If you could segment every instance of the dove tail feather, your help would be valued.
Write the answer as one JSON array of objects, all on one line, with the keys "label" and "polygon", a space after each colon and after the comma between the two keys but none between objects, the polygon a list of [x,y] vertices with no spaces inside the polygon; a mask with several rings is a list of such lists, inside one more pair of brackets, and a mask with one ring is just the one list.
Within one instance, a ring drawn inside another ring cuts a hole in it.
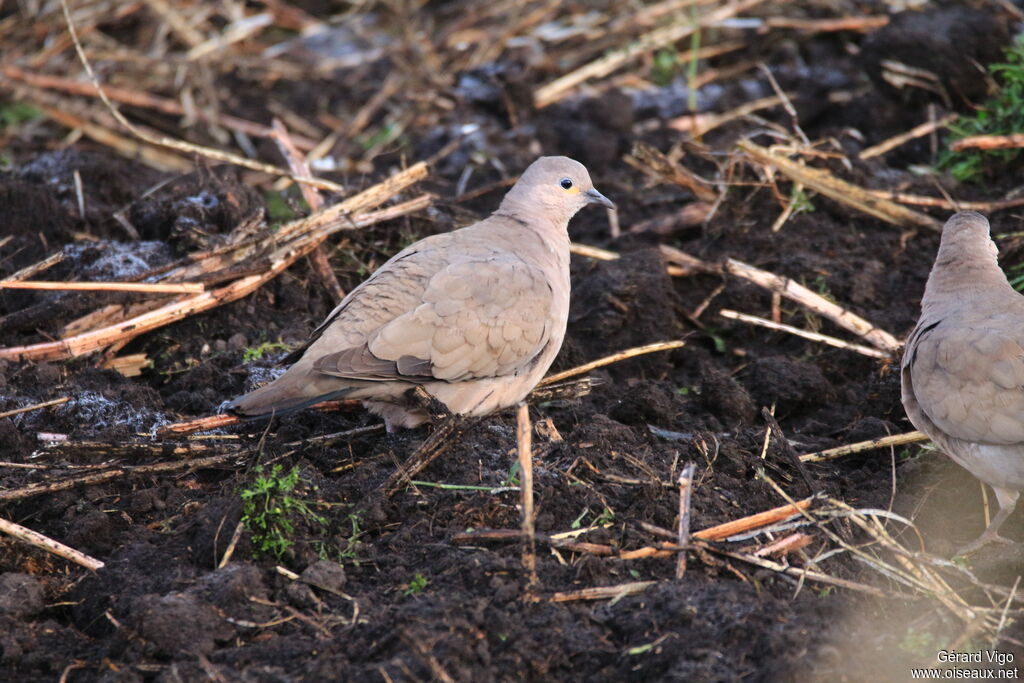
[{"label": "dove tail feather", "polygon": [[218,412],[227,413],[246,420],[252,420],[283,416],[296,412],[323,401],[340,399],[353,391],[356,387],[347,387],[334,391],[313,396],[297,395],[281,397],[278,391],[263,391],[271,389],[271,384],[221,404]]}]

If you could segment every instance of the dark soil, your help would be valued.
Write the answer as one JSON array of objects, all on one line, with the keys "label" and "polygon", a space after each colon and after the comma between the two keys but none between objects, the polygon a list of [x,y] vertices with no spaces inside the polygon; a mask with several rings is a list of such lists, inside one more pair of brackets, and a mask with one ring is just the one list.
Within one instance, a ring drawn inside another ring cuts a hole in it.
[{"label": "dark soil", "polygon": [[[498,488],[460,491],[416,484],[385,500],[380,486],[425,438],[430,428],[295,446],[292,442],[375,423],[365,412],[307,413],[230,428],[205,443],[254,448],[241,464],[116,479],[4,504],[0,514],[105,562],[95,574],[7,537],[0,537],[0,679],[24,681],[302,680],[903,680],[912,666],[934,666],[938,649],[990,647],[991,641],[957,640],[968,627],[926,596],[878,599],[707,555],[691,554],[685,579],[675,580],[675,559],[626,560],[538,549],[539,600],[529,598],[519,544],[456,545],[452,536],[470,529],[518,528],[514,417],[506,412],[480,421],[417,478],[423,482]],[[603,523],[577,539],[631,550],[660,542],[641,523],[674,529],[678,514],[677,477],[687,461],[697,463],[691,526],[699,529],[783,504],[762,471],[794,499],[808,496],[808,485],[776,439],[762,458],[767,406],[800,454],[907,430],[896,365],[721,318],[721,307],[768,317],[772,296],[753,284],[707,275],[671,278],[656,246],[664,242],[710,261],[733,257],[806,284],[899,337],[911,330],[939,238],[934,231],[899,229],[815,194],[814,208],[769,231],[782,208],[752,170],[737,167],[727,198],[704,226],[675,219],[693,197],[680,187],[656,184],[621,161],[637,138],[667,151],[683,134],[647,123],[686,113],[678,85],[580,96],[534,112],[528,94],[552,75],[533,71],[514,51],[483,69],[456,75],[444,93],[454,104],[435,124],[414,128],[355,173],[326,175],[355,188],[385,177],[401,158],[425,158],[452,140],[455,127],[471,122],[480,128],[434,167],[428,185],[440,198],[429,212],[333,239],[327,253],[346,291],[410,240],[470,222],[497,206],[505,185],[459,202],[455,196],[503,179],[491,157],[514,175],[540,153],[573,155],[588,164],[596,186],[618,203],[624,235],[611,241],[603,211],[584,211],[570,226],[574,240],[619,251],[619,261],[573,260],[573,299],[567,339],[554,369],[563,370],[628,347],[685,337],[686,347],[617,363],[592,374],[602,382],[582,399],[533,405],[530,417],[551,426],[535,436],[537,529],[547,534]],[[0,419],[0,491],[58,479],[112,458],[83,448],[48,451],[43,440],[146,442],[159,425],[215,413],[218,405],[268,378],[283,346],[247,363],[244,354],[266,342],[300,343],[335,305],[304,260],[249,297],[139,337],[118,353],[145,353],[152,365],[136,378],[97,368],[98,357],[47,363],[0,362],[0,412],[68,396],[63,405]],[[41,275],[47,279],[126,279],[194,250],[208,248],[265,206],[255,176],[203,165],[187,177],[161,173],[84,140],[54,152],[61,129],[46,126],[10,145],[12,167],[0,177],[0,278],[63,249],[66,259]],[[801,127],[812,141],[832,137],[853,168],[831,161],[837,173],[869,187],[935,195],[934,184],[908,169],[934,160],[926,137],[864,163],[856,152],[924,121],[941,98],[895,91],[878,77],[879,57],[907,61],[924,50],[961,109],[979,100],[977,64],[999,59],[1011,23],[996,3],[906,13],[876,33],[747,32],[748,48],[710,62],[718,69],[749,59],[764,61],[794,100]],[[888,508],[915,521],[929,551],[945,557],[984,528],[980,484],[938,453],[912,448],[855,455],[807,467],[814,488],[858,508]],[[280,558],[260,554],[247,530],[220,567],[242,514],[241,492],[275,464],[299,468],[299,493],[324,520],[297,519],[291,548]],[[340,101],[366,102],[379,86],[379,65],[336,69],[332,81],[278,82],[272,90],[242,69],[219,85],[232,88],[238,116],[269,122],[268,98],[306,112]],[[0,348],[62,337],[66,324],[104,304],[135,301],[134,295],[0,291]],[[719,112],[773,91],[757,70],[702,90],[706,108]],[[1009,587],[1021,571],[1024,550],[992,547],[971,558],[979,579]],[[736,139],[758,129],[738,120],[706,136],[715,157],[686,156],[689,167],[711,177]],[[617,600],[552,602],[555,592],[655,580],[646,591]],[[818,571],[895,591],[901,588],[843,554],[816,563]],[[957,199],[998,200],[1017,182],[1009,171],[1003,185],[980,188],[940,181]],[[782,321],[846,338],[850,335],[783,299]],[[994,647],[1024,658],[1024,627],[1011,620]],[[786,559],[799,567],[834,546],[817,533],[812,545]],[[992,215],[993,234],[1020,233],[1021,216],[1012,211]],[[784,110],[758,113],[781,130],[793,123]],[[87,211],[79,216],[74,171],[85,181]],[[117,458],[131,465],[174,459],[149,454]],[[431,3],[422,12],[443,23],[451,10]],[[1003,530],[1024,539],[1019,511]],[[1012,237],[1001,243],[1010,266],[1019,247]],[[850,524],[832,526],[851,541],[861,538]],[[458,185],[467,164],[476,169],[463,189]],[[711,295],[714,300],[697,320],[691,315]],[[647,220],[663,229],[630,233]],[[126,215],[137,236],[111,216]],[[139,29],[113,24],[112,36]]]}]

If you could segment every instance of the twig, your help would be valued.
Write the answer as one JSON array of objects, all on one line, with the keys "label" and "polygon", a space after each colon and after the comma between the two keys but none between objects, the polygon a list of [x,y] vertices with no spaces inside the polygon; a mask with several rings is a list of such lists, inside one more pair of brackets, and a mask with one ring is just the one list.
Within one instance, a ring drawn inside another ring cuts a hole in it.
[{"label": "twig", "polygon": [[32,405],[21,408],[0,412],[0,419],[23,413],[66,403],[72,399],[68,396]]},{"label": "twig", "polygon": [[691,190],[697,198],[708,202],[712,202],[718,199],[718,194],[707,182],[688,169],[677,163],[649,144],[637,141],[634,145],[631,156],[624,157],[627,164],[651,175],[658,179],[676,184]]},{"label": "twig", "polygon": [[914,127],[910,130],[895,136],[863,150],[858,154],[859,158],[863,160],[884,154],[914,139],[928,135],[941,128],[947,126],[958,118],[958,114],[950,114],[940,119],[926,122]]},{"label": "twig", "polygon": [[165,457],[172,456],[191,458],[203,455],[225,453],[225,451],[240,452],[240,448],[235,444],[209,444],[192,441],[184,442],[120,441],[60,441],[47,445],[45,452],[64,454],[85,453],[94,458],[110,457],[143,456]]},{"label": "twig", "polygon": [[814,498],[808,498],[803,500],[771,509],[701,530],[692,534],[693,538],[708,541],[717,541],[774,523],[802,513],[810,508]]},{"label": "twig", "polygon": [[857,16],[816,19],[810,19],[794,17],[776,16],[764,18],[764,25],[773,28],[790,28],[798,30],[820,32],[853,31],[869,32],[885,26],[889,23],[891,17],[883,15],[878,16]]},{"label": "twig", "polygon": [[985,150],[1015,148],[1024,147],[1024,133],[1015,133],[1006,135],[979,135],[966,137],[952,142],[949,147],[951,151],[961,151],[965,149],[981,149]]},{"label": "twig", "polygon": [[126,377],[133,377],[141,375],[143,369],[149,366],[151,362],[146,352],[121,356],[115,356],[103,361],[100,366],[105,369],[111,369],[116,371]]},{"label": "twig", "polygon": [[616,252],[589,245],[577,243],[571,243],[570,248],[571,253],[599,260],[607,261],[620,259],[620,255]]},{"label": "twig", "polygon": [[[59,263],[64,260],[65,256],[64,251],[58,251],[48,256],[42,260],[18,271],[6,278],[6,282],[21,281],[26,280],[51,267]],[[12,240],[13,237],[7,238]]]},{"label": "twig", "polygon": [[572,377],[589,372],[595,369],[637,356],[655,352],[676,349],[684,346],[685,342],[681,340],[676,341],[660,342],[628,349],[562,372],[547,376],[537,386],[542,387]]},{"label": "twig", "polygon": [[799,164],[782,155],[743,139],[737,143],[737,147],[761,163],[773,166],[794,181],[800,182],[809,188],[841,203],[845,203],[860,211],[897,225],[915,225],[941,231],[942,223],[931,217],[875,196],[862,188],[835,177],[825,169],[815,168]]},{"label": "twig", "polygon": [[[678,479],[679,491],[679,518],[677,532],[677,545],[681,548],[688,548],[690,541],[690,522],[692,486],[695,469],[695,463],[688,463],[684,468]],[[676,568],[676,579],[682,579],[686,571],[686,563],[687,555],[685,551],[678,554]]]},{"label": "twig", "polygon": [[613,586],[586,588],[578,590],[565,592],[557,592],[551,597],[551,602],[566,602],[580,600],[589,600],[618,599],[639,593],[656,584],[656,581],[640,581],[621,584]]},{"label": "twig", "polygon": [[54,482],[41,482],[17,489],[0,491],[0,502],[7,502],[21,500],[48,493],[70,489],[79,486],[98,484],[125,476],[144,474],[155,474],[210,467],[249,455],[250,451],[240,451],[203,458],[180,460],[171,462],[140,466],[120,467],[70,478]]},{"label": "twig", "polygon": [[242,536],[245,526],[242,521],[238,521],[228,545],[220,561],[216,567],[220,569],[226,566],[230,560]]},{"label": "twig", "polygon": [[65,282],[0,280],[0,289],[11,289],[72,291],[115,291],[157,293],[201,293],[205,291],[205,286],[201,283],[148,283],[126,282]]},{"label": "twig", "polygon": [[926,441],[930,438],[920,431],[913,431],[907,433],[883,437],[854,443],[800,456],[800,460],[804,462],[821,462],[864,451],[897,446]]},{"label": "twig", "polygon": [[536,566],[535,527],[535,517],[533,487],[533,464],[531,443],[532,431],[527,402],[521,401],[517,407],[517,448],[520,473],[520,488],[522,508],[523,556],[523,563],[528,575],[527,596],[531,596],[539,584]]},{"label": "twig", "polygon": [[[308,164],[303,156],[299,153],[283,123],[276,117],[273,121],[273,137],[293,174],[297,176],[308,177],[312,175]],[[345,294],[331,267],[322,245],[316,248],[309,257],[309,261],[324,286],[331,294],[335,305],[345,298]],[[324,201],[318,190],[309,184],[302,183],[298,186],[311,211],[318,211],[323,207]]]},{"label": "twig", "polygon": [[778,554],[784,555],[807,546],[811,543],[813,539],[810,535],[800,532],[795,532],[776,541],[762,547],[753,554],[758,557],[762,557],[767,555]]},{"label": "twig", "polygon": [[869,357],[880,359],[887,359],[891,357],[889,353],[873,348],[844,341],[840,339],[819,333],[803,330],[789,325],[734,311],[730,309],[721,309],[719,313],[722,317],[741,321],[771,329],[782,331],[807,339],[824,343],[831,346],[856,352]]},{"label": "twig", "polygon": [[719,114],[713,113],[699,113],[681,116],[669,120],[665,123],[666,127],[676,130],[689,133],[695,138],[699,138],[733,120],[744,117],[761,110],[775,107],[783,104],[784,99],[778,95],[774,95],[747,102],[731,110]]},{"label": "twig", "polygon": [[0,532],[8,534],[32,545],[94,571],[104,568],[104,563],[81,552],[37,532],[0,517]]},{"label": "twig", "polygon": [[811,477],[803,463],[795,452],[792,446],[786,438],[773,413],[774,409],[774,404],[771,411],[766,407],[762,408],[761,412],[763,419],[767,422],[769,429],[775,437],[784,454],[796,468],[807,486],[812,497],[816,496],[818,492],[818,487]]}]

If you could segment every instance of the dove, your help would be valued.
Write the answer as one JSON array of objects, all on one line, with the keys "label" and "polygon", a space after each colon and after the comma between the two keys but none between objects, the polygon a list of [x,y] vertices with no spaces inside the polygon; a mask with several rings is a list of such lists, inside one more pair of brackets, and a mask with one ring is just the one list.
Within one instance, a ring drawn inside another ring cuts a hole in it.
[{"label": "dove", "polygon": [[902,401],[910,421],[952,459],[994,489],[1000,508],[980,537],[957,552],[964,555],[992,542],[1010,543],[997,531],[1014,509],[1024,484],[1024,297],[1012,288],[997,261],[998,251],[989,234],[989,223],[980,213],[965,211],[953,215],[943,227],[938,253],[924,290],[919,321],[907,341],[901,368]]},{"label": "dove", "polygon": [[538,384],[560,350],[566,331],[570,295],[568,222],[587,204],[615,205],[594,188],[586,167],[571,158],[554,156],[539,158],[528,167],[489,217],[461,229],[424,238],[399,252],[344,298],[304,345],[284,359],[293,365],[277,379],[224,405],[223,410],[248,419],[289,413],[321,401],[343,398],[361,399],[367,409],[383,418],[388,430],[417,427],[427,419],[427,413],[410,399],[410,390],[419,386],[454,413],[469,416],[483,416],[518,403]]}]

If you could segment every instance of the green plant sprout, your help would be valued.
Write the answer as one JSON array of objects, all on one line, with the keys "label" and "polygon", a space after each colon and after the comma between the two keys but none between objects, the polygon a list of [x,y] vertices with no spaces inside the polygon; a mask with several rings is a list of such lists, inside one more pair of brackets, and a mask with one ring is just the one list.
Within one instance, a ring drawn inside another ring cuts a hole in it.
[{"label": "green plant sprout", "polygon": [[294,493],[299,481],[299,470],[295,466],[285,475],[281,465],[274,465],[270,473],[265,475],[262,466],[255,467],[256,477],[251,486],[242,490],[240,496],[243,502],[241,522],[251,532],[255,555],[272,555],[279,559],[294,545],[295,519],[302,519],[318,525],[325,525],[327,520],[315,513],[307,502]]},{"label": "green plant sprout", "polygon": [[[1024,37],[1019,37],[1015,43],[1006,50],[1006,62],[988,65],[989,74],[1000,84],[998,92],[984,103],[973,117],[962,117],[948,126],[951,132],[949,143],[976,135],[1005,135],[1024,132]],[[939,157],[938,166],[949,171],[956,180],[967,182],[979,182],[1021,156],[1022,148],[1002,149],[967,149],[956,152],[946,149]]]}]

